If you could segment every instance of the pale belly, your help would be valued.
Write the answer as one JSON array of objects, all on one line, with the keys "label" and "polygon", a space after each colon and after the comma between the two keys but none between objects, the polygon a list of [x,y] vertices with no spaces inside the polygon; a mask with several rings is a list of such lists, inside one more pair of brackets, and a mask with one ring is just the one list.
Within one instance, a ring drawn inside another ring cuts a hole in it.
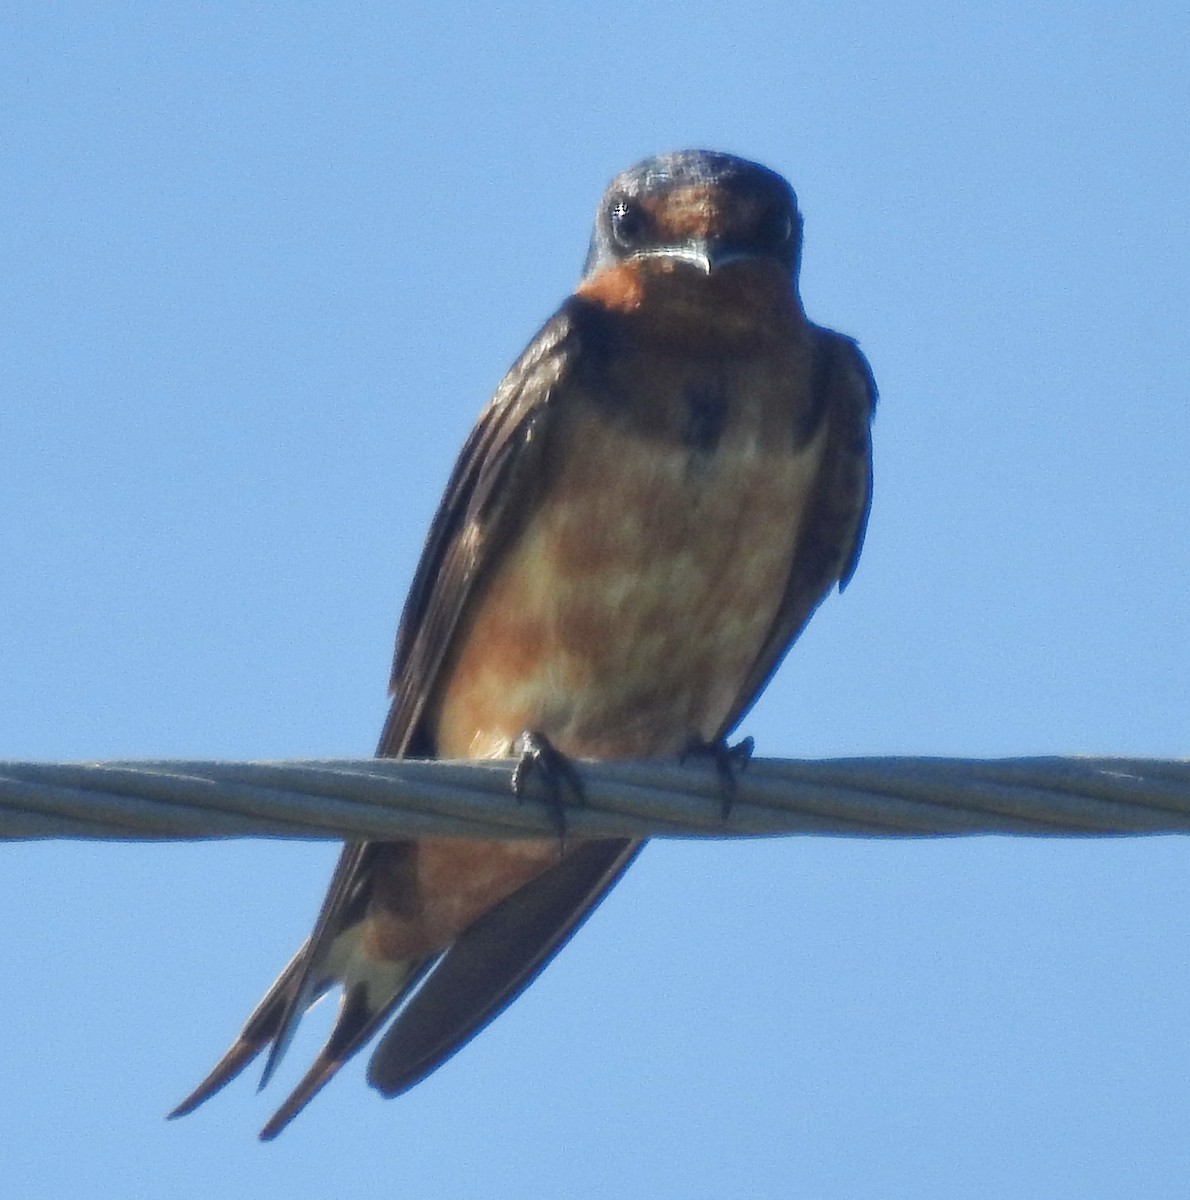
[{"label": "pale belly", "polygon": [[682,444],[650,443],[588,419],[589,429],[576,428],[567,444],[583,448],[562,464],[535,514],[485,588],[433,720],[438,753],[446,758],[507,756],[516,737],[527,729],[544,733],[562,753],[597,759],[679,754],[692,737],[712,739],[739,701],[741,688],[773,624],[788,578],[802,518],[825,442],[820,435],[795,454],[784,436],[768,447],[749,429],[730,429],[713,455],[699,460]]}]

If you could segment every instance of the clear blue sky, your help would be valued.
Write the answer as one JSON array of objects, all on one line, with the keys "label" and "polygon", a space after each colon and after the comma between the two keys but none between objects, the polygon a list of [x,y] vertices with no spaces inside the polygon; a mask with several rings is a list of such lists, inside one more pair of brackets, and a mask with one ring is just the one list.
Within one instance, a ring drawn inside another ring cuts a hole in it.
[{"label": "clear blue sky", "polygon": [[[789,176],[806,213],[803,295],[813,318],[859,337],[881,382],[875,506],[863,561],[848,594],[827,604],[745,726],[763,754],[1190,754],[1189,487],[1190,16],[1184,3],[894,4],[736,0],[726,3],[392,5],[9,4],[0,27],[0,758],[293,757],[369,754],[380,724],[394,626],[428,520],[462,437],[508,364],[577,278],[597,197],[612,173],[653,152],[702,145],[753,156]],[[330,1011],[314,1014],[269,1093],[244,1079],[183,1123],[161,1119],[209,1066],[310,925],[336,850],[280,842],[158,846],[42,844],[0,847],[1,1174],[12,1197],[501,1197],[1183,1197],[1190,1172],[1190,840],[1104,842],[993,840],[891,844],[836,840],[655,844],[542,980],[468,1050],[408,1098],[384,1103],[364,1085],[360,1059],[271,1147],[253,1136],[324,1033]]]}]

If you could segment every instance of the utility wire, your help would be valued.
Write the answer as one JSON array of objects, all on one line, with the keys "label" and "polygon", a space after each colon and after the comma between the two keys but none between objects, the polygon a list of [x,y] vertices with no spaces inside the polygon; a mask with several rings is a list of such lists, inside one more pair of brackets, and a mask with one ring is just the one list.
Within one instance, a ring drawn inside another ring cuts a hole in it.
[{"label": "utility wire", "polygon": [[[564,818],[567,837],[756,836],[787,834],[912,837],[969,834],[1106,835],[1190,832],[1190,760],[1049,757],[994,760],[886,757],[824,760],[753,760],[736,773],[728,815],[724,816],[724,783],[708,761],[575,762],[584,798],[567,797]],[[0,762],[0,838],[175,840],[251,837],[322,839],[390,839],[426,834],[508,838],[557,836],[558,812],[543,801],[541,780],[531,775],[522,801],[511,792],[511,761],[470,762],[367,759],[281,762],[137,761],[70,764]]]}]

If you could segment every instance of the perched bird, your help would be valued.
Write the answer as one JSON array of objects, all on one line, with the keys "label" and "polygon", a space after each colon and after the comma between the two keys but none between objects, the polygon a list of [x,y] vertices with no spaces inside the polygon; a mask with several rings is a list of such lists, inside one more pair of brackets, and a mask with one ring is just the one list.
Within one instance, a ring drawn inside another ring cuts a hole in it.
[{"label": "perched bird", "polygon": [[[807,320],[797,290],[803,224],[791,186],[761,165],[722,153],[688,151],[650,158],[614,178],[602,199],[581,281],[507,374],[463,447],[428,535],[398,630],[388,715],[377,754],[388,757],[493,758],[528,753],[563,774],[566,756],[604,760],[678,756],[697,746],[718,754],[824,596],[855,570],[871,498],[870,426],[876,391],[868,364],[852,340]],[[628,840],[477,840],[424,838],[346,844],[312,934],[267,993],[224,1058],[171,1116],[189,1113],[269,1045],[267,1080],[305,1010],[330,987],[343,989],[336,1025],[314,1064],[260,1135],[273,1138],[395,1011],[369,1066],[369,1081],[392,1096],[421,1081],[519,994],[611,887],[641,847]]]}]

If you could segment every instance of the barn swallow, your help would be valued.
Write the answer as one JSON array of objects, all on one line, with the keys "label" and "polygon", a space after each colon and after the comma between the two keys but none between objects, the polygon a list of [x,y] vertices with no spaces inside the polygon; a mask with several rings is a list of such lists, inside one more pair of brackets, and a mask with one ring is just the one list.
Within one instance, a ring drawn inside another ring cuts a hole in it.
[{"label": "barn swallow", "polygon": [[[688,151],[648,159],[614,178],[602,199],[580,283],[508,372],[465,443],[429,532],[398,629],[388,716],[377,752],[382,757],[500,758],[547,745],[559,756],[601,760],[680,756],[691,745],[723,747],[825,595],[851,578],[862,543],[871,495],[870,423],[876,396],[871,370],[853,340],[807,320],[797,291],[803,221],[786,180],[760,165],[717,152]],[[226,1055],[171,1116],[186,1114],[226,1083],[268,1045],[267,1082],[304,1011],[329,988],[342,988],[336,1025],[311,1068],[260,1135],[272,1139],[395,1011],[396,1016],[370,1061],[368,1081],[389,1097],[413,1087],[470,1039],[524,989],[613,885],[641,847],[631,840],[423,838],[346,844],[312,934],[263,999]]]}]

